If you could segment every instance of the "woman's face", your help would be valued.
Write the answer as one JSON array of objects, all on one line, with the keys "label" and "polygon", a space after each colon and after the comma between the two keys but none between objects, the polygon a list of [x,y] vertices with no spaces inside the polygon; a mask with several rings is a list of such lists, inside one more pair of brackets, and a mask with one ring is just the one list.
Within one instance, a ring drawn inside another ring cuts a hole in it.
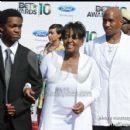
[{"label": "woman's face", "polygon": [[60,40],[61,34],[59,34],[56,32],[56,28],[52,29],[49,29],[49,31],[48,38],[51,43],[53,43],[59,40]]},{"label": "woman's face", "polygon": [[123,19],[123,23],[122,28],[121,28],[124,33],[128,35],[130,35],[130,21],[125,21],[127,20]]},{"label": "woman's face", "polygon": [[64,43],[65,51],[71,53],[79,53],[79,49],[83,43],[83,39],[80,39],[76,37],[73,35],[73,31],[71,30],[70,30],[65,33],[65,37],[63,41]]}]

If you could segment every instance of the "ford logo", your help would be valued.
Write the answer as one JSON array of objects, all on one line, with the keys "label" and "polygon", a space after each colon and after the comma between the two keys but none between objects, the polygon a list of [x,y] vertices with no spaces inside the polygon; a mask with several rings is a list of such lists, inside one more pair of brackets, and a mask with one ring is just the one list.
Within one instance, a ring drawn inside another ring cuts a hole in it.
[{"label": "ford logo", "polygon": [[37,30],[33,32],[33,35],[37,37],[44,37],[48,36],[48,32],[44,30]]},{"label": "ford logo", "polygon": [[75,7],[66,5],[62,5],[64,6],[60,6],[59,5],[58,10],[65,12],[71,12],[75,10]]}]

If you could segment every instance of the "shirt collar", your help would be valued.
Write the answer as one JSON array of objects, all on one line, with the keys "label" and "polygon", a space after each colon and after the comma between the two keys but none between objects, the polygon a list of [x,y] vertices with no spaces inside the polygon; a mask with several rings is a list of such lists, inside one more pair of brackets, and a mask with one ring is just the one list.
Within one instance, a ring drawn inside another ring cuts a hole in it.
[{"label": "shirt collar", "polygon": [[18,41],[15,42],[11,47],[7,47],[0,38],[0,44],[2,51],[3,54],[7,48],[8,49],[9,48],[12,52],[13,55],[15,55],[18,47]]}]

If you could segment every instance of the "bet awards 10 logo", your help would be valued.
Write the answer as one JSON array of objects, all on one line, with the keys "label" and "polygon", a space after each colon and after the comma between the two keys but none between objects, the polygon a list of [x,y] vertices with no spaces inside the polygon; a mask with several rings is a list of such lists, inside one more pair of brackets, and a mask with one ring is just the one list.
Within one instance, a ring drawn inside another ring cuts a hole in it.
[{"label": "bet awards 10 logo", "polygon": [[37,3],[32,3],[28,2],[30,3],[26,2],[19,2],[19,6],[18,9],[22,14],[26,14],[33,15],[31,14],[36,15],[49,15],[51,12],[51,5],[47,3],[47,4],[40,3],[36,4]]},{"label": "bet awards 10 logo", "polygon": [[[95,11],[89,11],[86,16],[89,17],[102,17],[104,12],[107,8],[111,7],[113,6],[102,6],[96,5],[95,7]],[[127,7],[122,7],[114,6],[120,9],[126,8]]]}]

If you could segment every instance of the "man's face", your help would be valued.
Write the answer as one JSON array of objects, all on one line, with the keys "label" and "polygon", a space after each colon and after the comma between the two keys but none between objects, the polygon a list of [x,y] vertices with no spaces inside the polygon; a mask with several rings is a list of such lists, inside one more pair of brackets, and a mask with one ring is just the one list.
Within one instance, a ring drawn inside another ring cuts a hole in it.
[{"label": "man's face", "polygon": [[124,33],[128,35],[130,35],[130,21],[129,21],[125,19],[123,19],[123,23],[122,28],[121,28]]},{"label": "man's face", "polygon": [[120,19],[119,15],[115,14],[117,13],[112,10],[110,10],[106,12],[103,17],[103,27],[106,33],[106,35],[112,35],[116,34],[120,31],[122,24],[121,17]]},{"label": "man's face", "polygon": [[2,39],[5,43],[6,44],[10,45],[15,44],[13,43],[19,40],[21,36],[21,32],[22,22],[23,22],[21,18],[19,17],[8,17],[6,24],[2,27]]}]

